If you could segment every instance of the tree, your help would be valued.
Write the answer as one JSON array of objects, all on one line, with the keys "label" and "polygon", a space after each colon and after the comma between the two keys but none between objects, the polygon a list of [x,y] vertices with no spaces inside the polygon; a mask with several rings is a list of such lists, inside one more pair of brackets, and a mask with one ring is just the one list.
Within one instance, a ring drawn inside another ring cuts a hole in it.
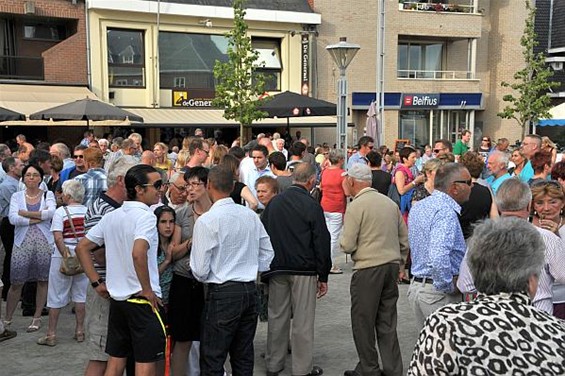
[{"label": "tree", "polygon": [[248,33],[248,25],[244,19],[246,12],[244,8],[245,0],[233,0],[234,20],[233,28],[224,35],[228,38],[227,62],[216,61],[214,68],[214,75],[217,81],[215,89],[216,94],[212,105],[224,109],[224,118],[237,120],[240,124],[241,147],[247,142],[247,131],[251,126],[252,122],[266,117],[267,113],[258,109],[260,103],[260,97],[264,92],[264,80],[263,76],[255,72],[258,65],[258,53],[253,49],[251,39]]},{"label": "tree", "polygon": [[510,94],[504,96],[503,100],[509,103],[498,116],[505,119],[514,119],[521,126],[523,137],[527,134],[531,123],[536,122],[541,118],[550,118],[551,100],[547,92],[557,87],[561,84],[550,80],[553,75],[553,71],[546,65],[544,52],[535,53],[535,47],[538,45],[537,36],[534,29],[534,24],[536,12],[536,8],[531,6],[529,0],[524,0],[528,14],[526,19],[524,32],[521,38],[521,45],[523,48],[523,55],[525,63],[525,67],[514,74],[515,83],[502,82],[500,86],[512,88],[518,95]]}]

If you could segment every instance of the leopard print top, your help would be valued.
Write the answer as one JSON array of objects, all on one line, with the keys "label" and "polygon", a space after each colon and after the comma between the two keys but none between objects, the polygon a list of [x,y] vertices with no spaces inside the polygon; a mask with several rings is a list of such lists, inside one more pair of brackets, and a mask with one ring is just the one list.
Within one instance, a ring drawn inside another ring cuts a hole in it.
[{"label": "leopard print top", "polygon": [[527,295],[523,293],[503,293],[496,295],[479,295],[477,299],[471,302],[448,305],[439,309],[429,316],[420,334],[409,366],[408,375],[565,375],[565,321],[556,318],[532,306]]}]

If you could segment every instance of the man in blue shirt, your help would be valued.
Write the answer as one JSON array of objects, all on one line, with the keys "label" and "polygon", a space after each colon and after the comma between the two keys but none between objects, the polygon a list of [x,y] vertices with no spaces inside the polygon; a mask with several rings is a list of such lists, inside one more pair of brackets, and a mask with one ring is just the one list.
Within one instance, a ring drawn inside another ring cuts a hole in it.
[{"label": "man in blue shirt", "polygon": [[498,188],[503,182],[511,177],[507,170],[509,159],[509,155],[503,152],[496,150],[490,154],[487,164],[487,167],[491,174],[486,180],[492,190],[495,195],[498,189]]},{"label": "man in blue shirt", "polygon": [[434,192],[428,197],[413,206],[408,218],[409,239],[412,261],[412,267],[411,272],[413,276],[409,289],[408,294],[410,304],[415,313],[417,323],[422,327],[426,318],[438,308],[450,303],[461,301],[461,295],[455,287],[456,280],[461,262],[465,253],[466,246],[458,218],[461,212],[461,204],[467,201],[471,192],[472,182],[469,172],[463,165],[455,163],[448,163],[437,170],[434,182]]},{"label": "man in blue shirt", "polygon": [[531,134],[526,136],[522,142],[521,149],[523,156],[529,160],[524,166],[519,176],[521,181],[528,183],[533,176],[534,175],[534,171],[530,161],[534,154],[535,154],[541,150],[541,138],[539,135]]},{"label": "man in blue shirt", "polygon": [[372,137],[368,136],[364,136],[359,139],[358,146],[359,144],[359,150],[348,159],[347,169],[350,169],[355,163],[359,163],[368,164],[366,157],[367,154],[373,149],[374,145],[374,141]]}]

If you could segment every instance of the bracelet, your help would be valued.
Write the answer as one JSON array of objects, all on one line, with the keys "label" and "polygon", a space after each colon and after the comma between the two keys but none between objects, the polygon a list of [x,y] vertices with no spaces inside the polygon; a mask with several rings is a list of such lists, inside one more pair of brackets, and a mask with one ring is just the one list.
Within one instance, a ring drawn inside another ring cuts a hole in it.
[{"label": "bracelet", "polygon": [[94,289],[98,287],[100,285],[104,283],[104,280],[101,278],[98,279],[98,280],[91,283],[91,285]]}]

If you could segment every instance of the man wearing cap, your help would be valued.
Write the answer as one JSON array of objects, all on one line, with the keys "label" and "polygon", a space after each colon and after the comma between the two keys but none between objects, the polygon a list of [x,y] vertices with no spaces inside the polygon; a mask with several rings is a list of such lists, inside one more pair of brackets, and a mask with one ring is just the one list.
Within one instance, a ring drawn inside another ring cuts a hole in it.
[{"label": "man wearing cap", "polygon": [[[347,193],[354,198],[346,210],[343,230],[340,240],[340,245],[345,253],[350,254],[354,263],[350,289],[351,297],[351,317],[353,336],[359,359],[356,369],[345,371],[344,375],[349,376],[381,374],[402,376],[402,362],[396,330],[397,322],[397,312],[396,305],[399,295],[397,281],[404,278],[404,265],[409,249],[407,228],[397,205],[386,196],[371,188],[372,180],[372,172],[369,166],[355,163],[345,174],[344,187]],[[378,353],[375,344],[375,335],[377,339],[381,356],[382,371],[379,367]]]}]

